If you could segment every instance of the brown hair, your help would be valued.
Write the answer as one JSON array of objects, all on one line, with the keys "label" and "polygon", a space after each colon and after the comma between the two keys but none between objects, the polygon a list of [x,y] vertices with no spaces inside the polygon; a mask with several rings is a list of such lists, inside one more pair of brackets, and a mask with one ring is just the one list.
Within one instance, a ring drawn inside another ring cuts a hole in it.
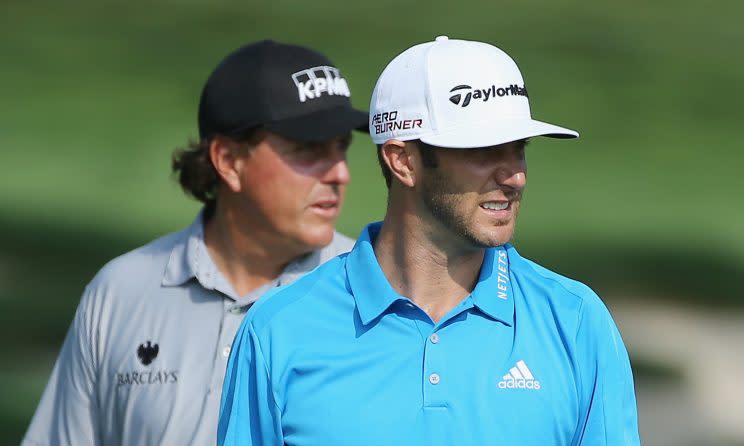
[{"label": "brown hair", "polygon": [[[185,148],[178,148],[172,153],[171,164],[172,172],[177,178],[184,192],[196,199],[208,205],[213,206],[216,199],[217,189],[220,179],[210,157],[209,149],[214,137],[197,141],[190,141]],[[243,131],[239,135],[226,137],[236,142],[252,147],[258,144],[265,135],[264,131],[259,127]]]}]

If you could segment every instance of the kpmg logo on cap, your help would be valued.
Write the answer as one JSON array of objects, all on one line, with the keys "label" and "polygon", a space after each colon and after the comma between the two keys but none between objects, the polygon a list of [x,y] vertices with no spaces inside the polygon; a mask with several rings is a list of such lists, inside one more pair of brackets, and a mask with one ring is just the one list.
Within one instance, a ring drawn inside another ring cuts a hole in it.
[{"label": "kpmg logo on cap", "polygon": [[341,75],[337,68],[328,66],[319,66],[311,68],[305,69],[292,74],[292,79],[297,87],[300,101],[304,103],[309,99],[315,99],[324,94],[332,96],[335,95],[350,97],[351,95],[347,82]]},{"label": "kpmg logo on cap", "polygon": [[528,96],[527,90],[525,86],[520,87],[516,84],[512,84],[504,87],[497,87],[493,85],[485,89],[475,89],[468,85],[458,85],[451,89],[449,93],[455,93],[448,99],[454,104],[462,107],[466,107],[470,104],[471,100],[481,100],[486,103],[492,97],[517,96]]}]

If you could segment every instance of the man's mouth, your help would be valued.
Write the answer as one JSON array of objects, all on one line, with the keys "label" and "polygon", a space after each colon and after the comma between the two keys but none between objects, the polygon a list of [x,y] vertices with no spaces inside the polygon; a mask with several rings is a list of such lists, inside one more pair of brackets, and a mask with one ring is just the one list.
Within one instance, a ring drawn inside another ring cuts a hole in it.
[{"label": "man's mouth", "polygon": [[311,205],[311,209],[313,209],[316,214],[322,216],[326,218],[333,218],[337,217],[340,209],[340,205],[341,201],[337,198],[328,198],[326,199],[322,199],[315,202]]},{"label": "man's mouth", "polygon": [[510,205],[511,201],[489,201],[481,204],[480,206],[485,209],[490,210],[499,211],[508,209]]},{"label": "man's mouth", "polygon": [[337,202],[319,202],[321,203],[316,203],[312,206],[317,207],[323,209],[329,209],[337,207]]}]

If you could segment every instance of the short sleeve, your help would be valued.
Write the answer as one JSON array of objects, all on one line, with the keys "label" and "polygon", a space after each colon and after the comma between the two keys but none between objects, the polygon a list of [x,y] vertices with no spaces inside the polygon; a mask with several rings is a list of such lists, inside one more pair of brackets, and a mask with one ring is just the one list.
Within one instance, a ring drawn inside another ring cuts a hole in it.
[{"label": "short sleeve", "polygon": [[40,445],[74,445],[79,446],[100,444],[98,437],[98,413],[95,395],[97,368],[94,351],[95,326],[91,309],[94,292],[88,287],[77,309],[72,323],[67,333],[50,378],[22,443],[23,446]]},{"label": "short sleeve", "polygon": [[247,317],[236,336],[227,368],[223,387],[218,429],[218,446],[248,445],[263,446],[284,445],[281,427],[281,413],[277,404],[270,380],[267,365],[257,337]]},{"label": "short sleeve", "polygon": [[580,418],[573,444],[584,446],[623,446],[640,445],[636,403],[632,372],[628,355],[619,331],[606,307],[596,297],[596,301],[584,302],[577,337],[578,368],[580,376],[579,384],[581,405]]}]

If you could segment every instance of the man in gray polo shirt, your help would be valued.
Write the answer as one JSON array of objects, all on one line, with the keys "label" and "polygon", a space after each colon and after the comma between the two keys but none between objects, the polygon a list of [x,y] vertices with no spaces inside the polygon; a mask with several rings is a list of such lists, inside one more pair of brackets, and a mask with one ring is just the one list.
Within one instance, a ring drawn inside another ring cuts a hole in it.
[{"label": "man in gray polo shirt", "polygon": [[206,204],[194,222],[185,230],[165,236],[109,262],[87,286],[23,445],[175,445],[214,444],[223,376],[233,339],[247,308],[269,288],[288,283],[327,260],[350,249],[353,242],[333,230],[349,178],[346,156],[352,130],[367,128],[367,114],[351,108],[349,86],[327,57],[306,48],[266,41],[244,46],[227,56],[210,75],[203,90],[199,107],[200,141],[174,153],[173,169],[185,191]]}]

